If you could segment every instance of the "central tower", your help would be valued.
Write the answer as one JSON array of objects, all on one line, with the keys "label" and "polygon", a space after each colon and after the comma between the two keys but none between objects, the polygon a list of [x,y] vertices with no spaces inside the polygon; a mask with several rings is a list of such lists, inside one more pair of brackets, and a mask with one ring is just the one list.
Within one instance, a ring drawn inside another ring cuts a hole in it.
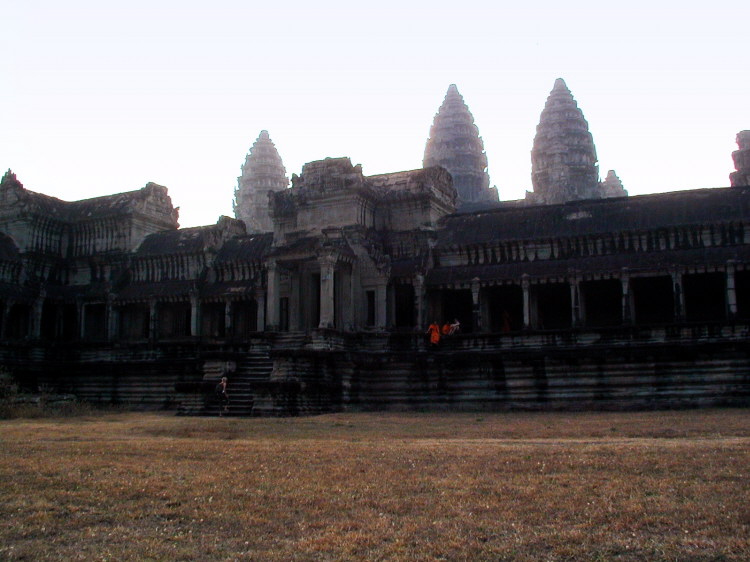
[{"label": "central tower", "polygon": [[459,199],[457,204],[480,202],[494,202],[498,200],[497,190],[489,187],[488,163],[483,143],[473,117],[458,90],[455,84],[451,84],[442,103],[434,119],[424,153],[423,167],[440,166],[446,169],[451,175]]}]

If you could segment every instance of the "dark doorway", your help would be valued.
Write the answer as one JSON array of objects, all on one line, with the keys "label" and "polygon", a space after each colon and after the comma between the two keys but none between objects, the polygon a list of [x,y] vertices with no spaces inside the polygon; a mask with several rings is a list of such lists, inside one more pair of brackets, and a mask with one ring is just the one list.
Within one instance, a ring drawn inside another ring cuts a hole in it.
[{"label": "dark doorway", "polygon": [[45,300],[43,304],[40,329],[40,337],[49,341],[54,341],[58,334],[58,313],[59,309],[57,305]]},{"label": "dark doorway", "polygon": [[443,318],[433,319],[438,321],[440,325],[446,322],[452,322],[457,318],[460,323],[460,331],[465,333],[473,331],[473,301],[471,292],[468,288],[464,290],[446,290],[442,292],[442,302]]},{"label": "dark doorway", "polygon": [[375,320],[376,316],[375,311],[375,294],[376,294],[374,290],[368,290],[365,292],[366,300],[366,315],[365,324],[367,327],[371,327],[375,326]]},{"label": "dark doorway", "polygon": [[523,292],[521,287],[517,285],[505,285],[487,288],[485,294],[487,299],[488,323],[489,331],[505,333],[512,331],[522,330],[523,324]]},{"label": "dark doorway", "polygon": [[414,327],[415,323],[415,296],[414,287],[409,284],[394,284],[395,316],[394,320],[396,327]]},{"label": "dark doorway", "polygon": [[594,327],[607,326],[613,326],[622,324],[622,283],[616,279],[585,281],[580,283],[580,291],[584,306],[585,325]]},{"label": "dark doorway", "polygon": [[683,284],[686,319],[690,321],[720,321],[726,319],[726,277],[723,271],[697,274],[687,274],[683,276]]},{"label": "dark doorway", "polygon": [[204,303],[201,308],[201,335],[210,338],[223,338],[226,334],[226,323],[225,319],[226,315],[226,305],[223,303]]},{"label": "dark doorway", "polygon": [[257,330],[257,305],[256,301],[245,301],[233,303],[233,319],[234,333],[235,337],[241,338],[249,335]]},{"label": "dark doorway", "polygon": [[537,328],[542,329],[559,329],[570,328],[572,323],[572,311],[571,304],[570,285],[566,283],[550,283],[533,286],[534,292],[536,296]]},{"label": "dark doorway", "polygon": [[160,304],[159,313],[159,338],[168,339],[182,338],[190,335],[191,308],[189,303]]},{"label": "dark doorway", "polygon": [[144,304],[132,304],[121,307],[120,316],[120,320],[119,333],[121,338],[127,340],[136,340],[147,339],[149,336],[150,312],[149,307]]},{"label": "dark doorway", "polygon": [[5,336],[8,339],[23,339],[29,335],[29,322],[30,308],[27,304],[17,303],[11,306],[8,316],[6,329],[7,333]]},{"label": "dark doorway", "polygon": [[101,341],[106,339],[106,305],[102,304],[88,304],[84,306],[84,338],[89,341]]},{"label": "dark doorway", "polygon": [[631,283],[632,287],[635,323],[638,324],[670,323],[674,321],[674,294],[671,275],[654,277],[632,278]]},{"label": "dark doorway", "polygon": [[737,318],[746,319],[750,318],[750,271],[738,271],[735,276],[735,283],[737,306]]}]

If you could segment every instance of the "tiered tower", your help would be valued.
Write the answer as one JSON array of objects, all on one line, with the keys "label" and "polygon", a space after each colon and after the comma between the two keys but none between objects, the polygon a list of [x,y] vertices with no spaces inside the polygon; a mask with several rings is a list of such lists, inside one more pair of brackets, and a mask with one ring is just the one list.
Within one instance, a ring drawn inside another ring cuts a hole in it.
[{"label": "tiered tower", "polygon": [[268,232],[274,229],[270,218],[268,191],[279,191],[287,188],[289,182],[280,156],[267,131],[262,129],[259,136],[251,148],[242,167],[242,174],[238,179],[238,186],[235,192],[234,210],[236,218],[245,222],[248,232]]},{"label": "tiered tower", "polygon": [[625,190],[621,181],[614,170],[609,170],[605,179],[600,185],[601,197],[624,197],[628,195],[627,190]]},{"label": "tiered tower", "polygon": [[736,171],[730,174],[730,178],[731,186],[735,187],[744,186],[750,186],[750,130],[745,130],[738,133],[736,139],[739,150],[733,152],[732,155]]},{"label": "tiered tower", "polygon": [[542,111],[531,154],[532,160],[532,181],[534,192],[528,196],[533,203],[552,204],[574,200],[598,198],[603,197],[599,187],[599,181],[596,150],[587,122],[563,79],[558,77]]},{"label": "tiered tower", "polygon": [[459,199],[458,204],[474,202],[490,202],[498,200],[497,190],[489,187],[489,176],[487,170],[487,159],[483,143],[473,117],[458,90],[455,84],[451,84],[430,129],[430,135],[426,145],[422,167],[441,166],[450,173]]}]

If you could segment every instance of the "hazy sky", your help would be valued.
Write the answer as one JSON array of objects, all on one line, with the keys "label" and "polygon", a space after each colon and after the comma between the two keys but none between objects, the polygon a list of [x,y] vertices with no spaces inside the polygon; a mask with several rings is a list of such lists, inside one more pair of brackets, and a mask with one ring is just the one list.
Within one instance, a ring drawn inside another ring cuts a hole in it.
[{"label": "hazy sky", "polygon": [[456,83],[474,116],[488,154],[491,183],[499,188],[501,199],[518,199],[530,188],[530,150],[541,111],[557,76],[565,79],[589,124],[598,153],[601,177],[614,168],[631,195],[679,189],[727,186],[737,131],[750,128],[750,60],[747,55],[747,23],[750,19],[748,0],[618,2],[531,2],[418,2],[381,0],[363,6],[359,2],[190,1],[130,0],[126,2],[13,0],[3,7],[0,42],[0,173],[11,167],[26,188],[69,201],[137,189],[151,181],[167,186],[183,227],[214,223],[221,214],[232,215],[233,193],[245,156],[262,128],[268,130],[291,177],[306,161],[348,155],[367,175],[420,168],[430,125],[450,83]]}]

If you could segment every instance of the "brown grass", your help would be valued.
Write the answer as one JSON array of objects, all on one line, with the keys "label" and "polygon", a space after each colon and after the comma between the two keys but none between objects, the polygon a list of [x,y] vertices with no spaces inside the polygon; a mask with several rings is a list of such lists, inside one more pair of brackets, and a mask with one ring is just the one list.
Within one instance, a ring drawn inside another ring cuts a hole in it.
[{"label": "brown grass", "polygon": [[635,413],[381,414],[343,414],[291,419],[180,418],[168,415],[132,414],[0,422],[0,559],[22,560],[592,560],[750,560],[750,409]]}]

